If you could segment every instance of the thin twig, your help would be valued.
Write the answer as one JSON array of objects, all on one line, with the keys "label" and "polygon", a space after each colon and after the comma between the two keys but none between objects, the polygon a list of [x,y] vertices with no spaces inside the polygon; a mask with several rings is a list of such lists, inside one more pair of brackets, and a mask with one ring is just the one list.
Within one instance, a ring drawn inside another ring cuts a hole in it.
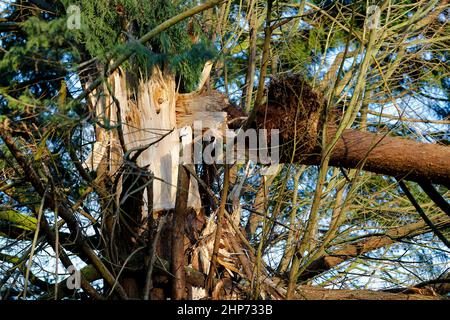
[{"label": "thin twig", "polygon": [[168,216],[164,215],[159,220],[155,236],[153,240],[149,255],[150,256],[150,260],[148,266],[145,283],[144,290],[144,295],[143,300],[149,300],[150,290],[152,289],[153,285],[152,278],[153,270],[156,259],[156,248],[157,244],[159,241],[160,236],[163,225],[166,223],[167,217]]}]

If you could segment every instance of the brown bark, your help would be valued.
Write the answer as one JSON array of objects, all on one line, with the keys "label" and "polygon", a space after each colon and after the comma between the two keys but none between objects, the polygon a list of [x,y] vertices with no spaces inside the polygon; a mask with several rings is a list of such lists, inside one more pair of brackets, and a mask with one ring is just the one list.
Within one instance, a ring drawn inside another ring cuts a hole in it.
[{"label": "brown bark", "polygon": [[[450,147],[428,143],[424,143],[405,138],[395,137],[350,129],[346,129],[340,136],[331,154],[330,165],[348,168],[359,168],[376,173],[414,181],[428,180],[433,183],[440,184],[450,187]],[[322,97],[297,75],[273,80],[268,88],[268,105],[260,108],[256,117],[257,127],[262,128],[280,130],[281,162],[288,163],[292,161],[312,165],[320,164],[322,149],[321,135],[324,124],[324,112],[326,103]],[[337,123],[340,117],[340,112],[336,110],[327,124],[327,142],[331,142],[336,133]]]},{"label": "brown bark", "polygon": [[[346,129],[339,138],[331,154],[330,165],[348,168],[358,168],[375,173],[381,174],[418,182],[425,181],[450,187],[450,147],[441,145],[421,142],[405,138],[367,132],[350,129]],[[306,84],[300,80],[291,87],[279,81],[273,81],[269,88],[268,105],[260,108],[256,115],[256,124],[250,125],[270,130],[275,129],[280,130],[280,150],[281,162],[290,163],[291,161],[309,165],[320,165],[321,145],[320,138],[323,125],[322,111],[326,102]],[[225,98],[213,108],[214,101],[220,101],[216,96],[211,98],[206,111],[226,111],[229,119],[233,120],[231,127],[239,127],[240,123],[236,120],[246,115],[241,110],[227,103]],[[201,104],[195,101],[208,100],[205,96],[190,96],[189,101],[184,101],[184,108],[193,109],[197,112],[201,111]],[[336,125],[334,121],[329,124],[328,139],[331,140],[336,132]]]},{"label": "brown bark", "polygon": [[396,293],[389,293],[377,291],[365,290],[352,290],[332,289],[328,289],[310,286],[300,286],[297,291],[300,293],[296,297],[297,299],[314,300],[441,300],[446,298],[433,295],[412,294]]},{"label": "brown bark", "polygon": [[[307,280],[313,277],[325,272],[350,259],[355,258],[369,252],[392,244],[401,239],[410,238],[425,233],[430,232],[430,228],[423,222],[417,222],[389,230],[385,235],[376,235],[365,238],[357,242],[344,245],[340,249],[328,254],[326,254],[312,262],[304,272],[297,278],[301,281]],[[446,216],[442,216],[435,220],[434,223],[440,229],[446,228],[450,226],[450,220]]]},{"label": "brown bark", "polygon": [[173,218],[172,239],[172,261],[171,268],[173,276],[172,285],[172,298],[176,300],[186,299],[185,288],[185,274],[184,263],[185,255],[184,244],[185,224],[187,215],[190,175],[182,165],[180,165],[178,171],[178,185],[177,193],[174,216]]},{"label": "brown bark", "polygon": [[393,137],[353,130],[345,130],[332,153],[330,164],[335,166],[339,166],[349,168],[357,168],[361,167],[365,170],[380,174],[398,177],[413,181],[427,180],[450,187],[450,148],[446,146],[419,142],[408,139]]}]

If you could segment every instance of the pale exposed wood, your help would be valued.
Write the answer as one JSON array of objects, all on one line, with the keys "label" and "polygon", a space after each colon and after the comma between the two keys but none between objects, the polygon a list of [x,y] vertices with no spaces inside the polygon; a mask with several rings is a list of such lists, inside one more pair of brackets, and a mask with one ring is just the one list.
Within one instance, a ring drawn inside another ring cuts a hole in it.
[{"label": "pale exposed wood", "polygon": [[[111,99],[107,90],[100,91],[93,98],[98,119],[107,118],[113,129],[96,128],[97,138],[93,148],[93,153],[85,165],[92,170],[96,170],[100,162],[106,157],[109,163],[110,174],[114,175],[123,162],[123,153],[120,143],[117,128],[120,124],[122,130],[124,143],[127,150],[144,149],[137,159],[137,165],[152,172],[155,177],[153,189],[153,211],[173,209],[175,205],[175,200],[180,144],[179,132],[177,128],[175,106],[177,97],[174,76],[155,67],[150,78],[146,80],[141,80],[136,88],[128,88],[125,73],[120,68],[110,76],[109,81],[112,86],[112,93],[115,99]],[[200,199],[197,185],[195,181],[190,187],[189,206],[195,208],[200,208]],[[130,99],[131,90],[135,90],[136,99]],[[117,119],[118,113],[116,108],[120,108],[121,119]]]},{"label": "pale exposed wood", "polygon": [[174,208],[176,190],[177,174],[179,151],[179,138],[176,130],[170,133],[170,131],[176,129],[175,110],[175,82],[173,76],[169,74],[163,74],[158,68],[154,68],[151,78],[146,82],[141,80],[137,95],[136,106],[132,105],[129,111],[121,112],[124,118],[124,132],[126,144],[132,147],[142,146],[156,141],[163,135],[168,134],[163,140],[152,145],[142,152],[138,160],[138,165],[142,167],[147,166],[158,179],[154,181],[153,192],[153,211]]},{"label": "pale exposed wood", "polygon": [[196,121],[202,121],[203,128],[207,128],[216,127],[219,123],[224,123],[227,115],[225,111],[224,111],[229,105],[228,99],[222,94],[216,91],[209,92],[211,93],[201,92],[196,92],[185,94],[178,94],[177,97],[176,106],[177,126],[182,127],[187,125],[191,125]]},{"label": "pale exposed wood", "polygon": [[200,91],[204,88],[207,83],[209,79],[213,64],[211,60],[208,60],[205,64],[201,74],[200,79],[197,90]]}]

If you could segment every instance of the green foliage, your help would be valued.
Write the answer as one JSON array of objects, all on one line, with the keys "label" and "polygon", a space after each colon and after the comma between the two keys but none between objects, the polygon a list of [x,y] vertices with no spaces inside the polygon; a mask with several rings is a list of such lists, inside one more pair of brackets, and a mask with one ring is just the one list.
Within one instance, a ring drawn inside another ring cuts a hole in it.
[{"label": "green foliage", "polygon": [[56,56],[59,48],[60,48],[64,42],[65,36],[64,20],[62,19],[47,21],[42,20],[36,17],[31,17],[22,24],[24,32],[28,35],[27,41],[20,42],[16,42],[14,46],[10,50],[6,51],[0,62],[0,70],[8,68],[18,69],[22,64],[24,59],[28,59],[41,52],[46,51],[46,58],[50,60]]},{"label": "green foliage", "polygon": [[[146,1],[138,0],[121,0],[111,1],[107,0],[91,1],[85,0],[71,1],[66,0],[62,1],[65,6],[74,5],[79,5],[81,9],[81,30],[74,32],[76,39],[84,45],[92,57],[99,57],[104,63],[111,54],[119,54],[125,51],[132,50],[137,54],[133,61],[140,68],[140,72],[144,74],[156,63],[168,65],[183,79],[185,89],[192,89],[201,71],[201,66],[214,55],[213,47],[205,41],[193,45],[187,33],[189,21],[183,21],[161,33],[144,46],[136,42],[139,38],[168,19],[183,11],[184,7],[171,1],[159,0]],[[193,32],[199,33],[199,26],[193,23]]]},{"label": "green foliage", "polygon": [[37,219],[34,218],[18,212],[13,210],[2,210],[0,207],[0,220],[7,221],[12,225],[20,228],[26,230],[35,230],[36,228],[37,223]]}]

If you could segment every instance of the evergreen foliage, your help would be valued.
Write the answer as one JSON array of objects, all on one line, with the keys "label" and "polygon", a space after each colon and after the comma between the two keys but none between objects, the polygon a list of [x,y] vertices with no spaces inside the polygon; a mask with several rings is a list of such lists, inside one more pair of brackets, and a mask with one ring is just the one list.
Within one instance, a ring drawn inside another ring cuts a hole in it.
[{"label": "evergreen foliage", "polygon": [[193,90],[204,63],[214,57],[214,47],[202,35],[202,31],[197,23],[190,24],[193,28],[192,32],[198,35],[201,42],[194,44],[187,35],[189,21],[183,21],[161,33],[144,46],[138,44],[136,40],[163,22],[186,9],[191,3],[160,0],[145,1],[141,0],[119,0],[115,1],[103,0],[95,1],[83,0],[73,1],[65,0],[61,2],[67,7],[71,5],[79,5],[81,9],[81,29],[75,32],[76,39],[85,46],[91,56],[100,58],[102,62],[107,63],[107,58],[132,49],[136,54],[135,61],[140,68],[139,72],[145,74],[155,63],[168,66],[183,80],[183,86],[186,91]]}]

